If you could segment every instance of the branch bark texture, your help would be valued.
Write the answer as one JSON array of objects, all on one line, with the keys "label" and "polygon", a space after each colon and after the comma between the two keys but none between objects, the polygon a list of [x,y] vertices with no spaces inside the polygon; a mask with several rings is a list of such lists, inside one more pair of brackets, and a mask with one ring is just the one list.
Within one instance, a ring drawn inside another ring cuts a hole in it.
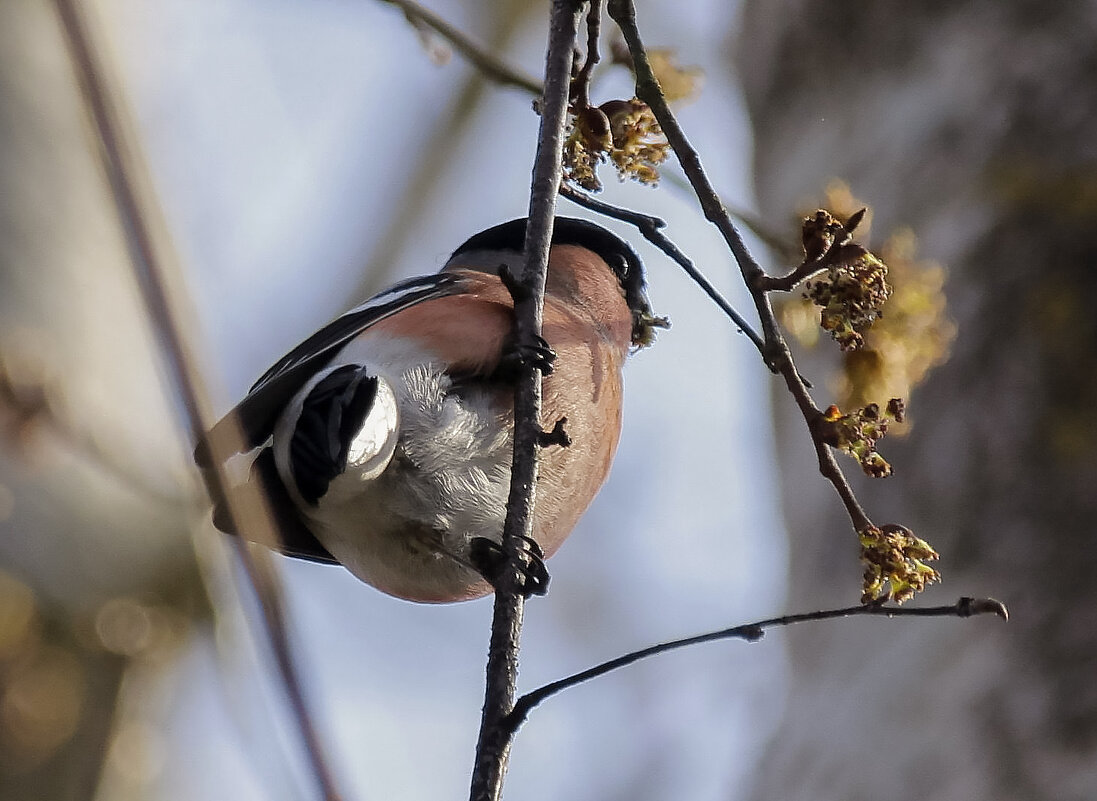
[{"label": "branch bark texture", "polygon": [[635,68],[637,97],[651,108],[677,157],[707,219],[718,228],[738,264],[757,311],[764,341],[764,358],[771,369],[782,376],[807,425],[815,447],[820,473],[831,483],[842,502],[855,530],[859,532],[874,525],[857,499],[831,449],[819,437],[818,426],[823,414],[812,398],[808,387],[796,368],[789,346],[780,331],[769,297],[766,273],[751,254],[706,173],[697,152],[692,146],[667,103],[650,63],[637,24],[633,0],[608,0],[608,13],[617,23],[629,49]]},{"label": "branch bark texture", "polygon": [[[555,0],[552,6],[541,111],[541,126],[533,171],[530,206],[525,241],[525,268],[521,281],[529,291],[515,300],[515,324],[518,335],[541,333],[544,290],[558,189],[562,176],[561,159],[567,113],[572,59],[578,33],[581,3],[570,0]],[[484,705],[470,794],[472,801],[494,801],[500,798],[514,732],[505,722],[514,705],[524,600],[517,590],[517,568],[511,568],[504,579],[502,590],[496,593],[488,659]],[[525,368],[516,386],[514,410],[514,452],[507,517],[503,534],[503,546],[513,565],[520,557],[522,538],[532,536],[541,400],[541,375],[534,366]]]}]

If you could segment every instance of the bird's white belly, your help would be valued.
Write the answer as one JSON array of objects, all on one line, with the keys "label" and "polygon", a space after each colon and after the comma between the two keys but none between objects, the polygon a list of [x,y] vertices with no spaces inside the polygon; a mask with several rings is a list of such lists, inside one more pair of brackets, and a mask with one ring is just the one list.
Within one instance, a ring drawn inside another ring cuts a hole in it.
[{"label": "bird's white belly", "polygon": [[450,393],[451,381],[438,363],[424,355],[413,368],[395,374],[385,368],[391,349],[398,348],[402,357],[394,363],[408,364],[406,343],[383,340],[349,348],[332,363],[360,363],[392,385],[400,423],[395,448],[387,465],[378,475],[375,460],[349,461],[345,472],[335,477],[317,504],[297,503],[307,524],[321,543],[357,577],[387,593],[417,600],[452,600],[455,596],[476,597],[488,590],[480,575],[469,565],[469,541],[478,536],[500,541],[508,492],[511,454],[509,410],[499,411],[490,392]]}]

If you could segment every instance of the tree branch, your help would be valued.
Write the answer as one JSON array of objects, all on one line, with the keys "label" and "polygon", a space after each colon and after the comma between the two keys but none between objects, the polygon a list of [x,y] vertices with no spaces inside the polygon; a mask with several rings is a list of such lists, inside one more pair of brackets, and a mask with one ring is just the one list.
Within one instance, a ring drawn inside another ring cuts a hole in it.
[{"label": "tree branch", "polygon": [[662,93],[647,56],[636,22],[635,8],[632,0],[608,0],[608,14],[617,22],[627,44],[634,63],[637,97],[650,107],[676,155],[707,219],[717,227],[735,258],[756,308],[764,340],[764,357],[769,368],[782,376],[804,418],[815,446],[820,472],[833,486],[844,506],[855,530],[859,532],[874,525],[856,498],[830,447],[823,442],[820,432],[823,414],[813,401],[807,384],[799,374],[788,345],[780,331],[767,290],[765,272],[749,251],[706,174],[698,154],[688,140]]},{"label": "tree branch", "polygon": [[[186,412],[193,439],[198,442],[213,423],[211,406],[177,307],[169,287],[178,284],[179,271],[128,120],[119,107],[119,94],[113,88],[82,12],[74,0],[54,0],[78,83],[100,147],[100,156],[131,257],[131,263],[150,319],[157,333],[167,365]],[[230,497],[230,516],[249,536],[234,538],[240,557],[263,611],[265,626],[314,778],[324,800],[335,801],[339,796],[304,700],[304,696],[290,653],[282,597],[267,553],[250,551],[246,539],[273,544],[277,541],[265,500],[257,495],[239,503],[227,491],[228,483],[219,454],[214,454],[215,469],[202,475],[213,498]],[[244,444],[238,431],[233,446]]]},{"label": "tree branch", "polygon": [[[469,37],[462,31],[413,0],[379,0],[402,9],[411,24],[428,27],[451,45],[463,57],[479,70],[484,77],[501,85],[518,87],[537,97],[541,95],[543,85],[516,67],[504,61]],[[776,252],[788,249],[787,240],[765,225],[761,219],[742,209],[730,208],[725,204],[727,212],[747,226],[758,238]],[[600,59],[590,60],[591,51],[597,55],[596,44],[593,50],[590,42],[598,42],[597,26],[593,31],[588,27],[587,55],[581,72],[586,72],[585,78],[577,76],[575,84],[578,92],[585,92],[586,103],[576,103],[580,108],[589,105],[589,85],[594,66]],[[676,173],[664,173],[662,179],[682,189],[688,189],[688,183]],[[426,172],[433,176],[433,171]]]},{"label": "tree branch", "polygon": [[[389,218],[383,230],[372,229],[369,251],[354,256],[359,261],[370,265],[346,296],[356,303],[362,298],[370,297],[393,282],[402,250],[414,235],[415,228],[409,221],[422,219],[440,186],[439,176],[452,166],[452,143],[464,137],[475,122],[489,86],[486,79],[500,80],[500,73],[474,69],[463,76],[456,87],[449,92],[447,100],[419,150],[419,156],[408,164],[401,184],[391,188],[386,201],[385,215]],[[477,49],[486,59],[494,58],[491,54],[512,41],[523,20],[522,14],[510,13],[516,0],[509,1],[493,8],[504,9],[493,21],[490,30],[484,32],[488,42]],[[531,94],[540,95],[542,86],[536,81],[522,88]],[[504,64],[505,69],[518,76],[518,71]],[[504,79],[503,84],[513,83]]]},{"label": "tree branch", "polygon": [[63,387],[42,381],[42,377],[22,375],[18,366],[10,367],[4,351],[0,348],[0,437],[12,440],[17,449],[27,449],[28,433],[41,429],[50,434],[57,444],[92,465],[101,473],[110,475],[121,486],[148,502],[173,508],[181,514],[195,500],[189,492],[172,492],[158,486],[124,453],[119,453],[103,444],[112,440],[111,435],[86,430],[77,424],[56,400],[63,397]]},{"label": "tree branch", "polygon": [[779,291],[788,292],[817,273],[826,269],[844,244],[848,243],[852,235],[865,216],[866,208],[862,209],[850,216],[824,252],[815,258],[807,258],[797,267],[784,276],[774,277],[767,275],[759,275],[756,279],[755,289],[764,292]]},{"label": "tree branch", "polygon": [[753,642],[760,640],[767,629],[801,623],[859,616],[914,617],[956,617],[963,618],[992,613],[1008,621],[1008,612],[1005,605],[995,599],[962,597],[953,605],[921,608],[889,606],[872,604],[782,616],[655,645],[626,654],[543,686],[528,693],[518,699],[505,723],[516,731],[524,723],[533,708],[557,693],[650,657],[693,645],[722,640],[737,639]]},{"label": "tree branch", "polygon": [[[536,97],[540,96],[543,88],[540,83],[517,68],[501,59],[466,35],[462,31],[413,0],[379,0],[401,8],[412,25],[425,25],[454,47],[457,52],[479,70],[483,76],[503,86],[513,86],[523,89]],[[729,215],[738,219],[752,231],[758,238],[775,251],[784,251],[788,249],[788,242],[756,216],[742,209],[723,206]],[[576,79],[577,91],[586,92],[586,104],[575,104],[581,108],[589,104],[589,85],[593,67],[600,59],[590,60],[591,46],[591,41],[597,42],[597,28],[593,32],[588,26],[588,48],[582,71],[587,72],[585,77]],[[676,173],[664,172],[662,179],[682,189],[688,188],[688,182]]]},{"label": "tree branch", "polygon": [[532,77],[513,67],[486,50],[460,30],[433,12],[413,0],[381,0],[401,9],[411,24],[417,27],[424,26],[432,30],[444,39],[461,55],[478,69],[485,76],[502,85],[515,86],[535,95],[541,95],[542,85]]},{"label": "tree branch", "polygon": [[587,33],[586,53],[582,66],[578,71],[572,84],[571,94],[575,97],[575,107],[580,110],[590,107],[590,86],[594,68],[600,60],[600,55],[598,47],[602,9],[602,0],[589,0],[589,6],[586,19]]},{"label": "tree branch", "polygon": [[560,194],[575,203],[595,212],[633,225],[650,242],[678,264],[687,274],[733,322],[737,327],[758,349],[760,353],[765,354],[765,343],[741,314],[737,312],[708,279],[678,247],[660,230],[666,226],[666,222],[660,218],[620,207],[595,199],[588,194],[565,183],[560,186]]},{"label": "tree branch", "polygon": [[[534,366],[524,367],[515,391],[514,418],[514,454],[502,545],[512,565],[504,575],[502,589],[496,592],[487,668],[485,700],[470,792],[472,801],[496,801],[500,798],[514,732],[501,723],[513,708],[524,601],[518,590],[518,564],[523,540],[532,536],[541,397],[541,375]],[[518,335],[540,335],[544,290],[558,187],[562,178],[561,161],[570,85],[571,68],[578,28],[580,3],[573,0],[554,0],[551,13],[540,130],[532,180],[530,207],[525,239],[525,266],[522,282],[529,292],[515,298],[515,324]]]}]

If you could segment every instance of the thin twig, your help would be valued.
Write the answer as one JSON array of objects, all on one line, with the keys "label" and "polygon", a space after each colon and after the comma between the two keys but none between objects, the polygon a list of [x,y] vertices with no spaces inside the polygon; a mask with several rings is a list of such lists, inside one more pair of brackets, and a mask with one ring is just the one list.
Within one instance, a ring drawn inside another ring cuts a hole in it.
[{"label": "thin twig", "polygon": [[[403,9],[412,24],[424,24],[452,45],[457,52],[479,70],[483,76],[502,85],[522,88],[536,97],[540,97],[543,87],[539,82],[478,44],[454,26],[413,0],[380,0]],[[739,208],[733,208],[724,204],[726,211],[745,225],[764,243],[777,252],[788,252],[788,242],[756,215]],[[596,45],[592,49],[591,41],[597,42],[598,36],[597,28],[593,32],[588,24],[593,7],[588,14],[587,57],[579,73],[588,72],[585,79],[576,78],[577,92],[585,92],[583,107],[589,104],[589,87],[594,65],[601,61]],[[681,188],[689,188],[686,180],[677,173],[663,172],[663,179]],[[593,52],[596,57],[592,63],[589,55]],[[600,21],[600,12],[596,18]]]},{"label": "thin twig", "polygon": [[788,292],[817,273],[827,268],[831,263],[835,256],[850,239],[853,233],[865,216],[866,209],[862,208],[850,217],[835,236],[827,249],[815,258],[806,260],[784,276],[775,277],[763,274],[757,277],[755,288],[759,291],[766,292],[777,291]]},{"label": "thin twig", "polygon": [[[516,691],[518,657],[524,601],[517,588],[521,541],[532,537],[541,397],[541,375],[533,365],[524,369],[515,390],[514,421],[514,454],[502,545],[513,567],[505,572],[503,588],[496,591],[488,660],[484,706],[470,791],[472,801],[497,801],[500,797],[514,733],[501,723],[512,710]],[[580,3],[570,0],[553,0],[545,69],[545,89],[541,104],[541,124],[533,172],[530,207],[525,239],[525,264],[522,282],[528,292],[515,298],[515,325],[519,334],[540,335],[544,292],[558,188],[562,178],[562,154],[574,48],[578,33]]]},{"label": "thin twig", "polygon": [[764,271],[750,253],[703,169],[698,153],[691,145],[671,112],[650,64],[636,24],[635,9],[631,0],[609,0],[608,12],[620,28],[632,55],[636,77],[637,97],[651,108],[664,131],[681,164],[686,175],[698,198],[707,219],[720,230],[744,274],[747,278]]},{"label": "thin twig", "polygon": [[381,0],[401,9],[412,25],[424,25],[434,31],[451,45],[461,55],[470,62],[483,74],[492,80],[502,85],[515,86],[535,95],[541,95],[542,87],[537,80],[503,61],[478,44],[463,32],[433,12],[413,0]]},{"label": "thin twig", "polygon": [[584,62],[572,82],[571,93],[575,100],[574,105],[576,109],[587,109],[590,105],[590,87],[594,68],[600,60],[600,55],[598,47],[602,9],[602,0],[590,0],[586,21],[587,33],[587,42]]},{"label": "thin twig", "polygon": [[767,275],[749,251],[706,174],[697,151],[691,145],[665,99],[650,64],[637,25],[633,0],[609,0],[607,11],[617,23],[627,44],[634,63],[637,96],[650,107],[676,155],[698,199],[706,218],[718,228],[737,262],[756,308],[765,344],[764,357],[771,369],[781,375],[806,422],[816,449],[821,474],[832,484],[843,504],[855,530],[861,531],[873,525],[857,500],[831,449],[821,439],[818,429],[824,415],[813,401],[808,387],[796,368],[790,349],[780,330],[767,292],[759,286]]},{"label": "thin twig", "polygon": [[[119,95],[111,89],[103,63],[89,33],[87,21],[75,0],[54,0],[81,91],[99,143],[101,159],[129,249],[132,266],[149,315],[159,337],[164,356],[187,415],[192,435],[196,442],[212,424],[211,405],[182,324],[169,288],[179,276],[164,226],[128,121],[117,105]],[[266,629],[317,786],[325,800],[336,801],[339,796],[304,701],[303,691],[290,655],[282,597],[268,557],[252,553],[241,536],[236,547],[262,608]],[[248,531],[249,538],[274,544],[275,536],[261,497],[241,505],[227,491],[228,481],[219,458],[214,469],[203,475],[212,498],[230,496],[229,514]]]},{"label": "thin twig", "polygon": [[[796,246],[790,246],[789,237],[770,225],[761,217],[740,207],[729,205],[721,196],[721,202],[728,214],[737,219],[763,243],[771,250],[789,260],[795,257]],[[692,193],[692,188],[684,174],[672,169],[660,169],[660,184],[669,184],[680,190]]]},{"label": "thin twig", "polygon": [[[453,166],[452,142],[461,140],[476,121],[489,85],[480,70],[471,70],[461,79],[458,86],[449,93],[445,105],[419,151],[420,155],[408,164],[400,184],[387,189],[386,212],[388,218],[382,231],[374,227],[371,233],[375,240],[367,254],[356,257],[354,261],[369,265],[354,288],[346,294],[357,302],[376,293],[392,282],[399,263],[398,257],[418,229],[409,221],[422,220],[440,187],[439,176]],[[487,35],[490,47],[500,49],[513,38],[521,23],[520,14],[501,13],[494,20],[492,29]],[[539,83],[536,87],[537,96],[541,91]]]},{"label": "thin twig", "polygon": [[629,653],[545,685],[526,694],[518,699],[506,723],[516,731],[525,721],[532,709],[548,698],[564,690],[653,656],[697,644],[730,639],[741,639],[751,643],[763,638],[766,629],[793,625],[800,623],[861,616],[912,617],[968,617],[992,613],[1008,621],[1008,612],[1005,605],[995,599],[963,597],[953,605],[932,607],[901,607],[872,604],[789,615],[737,626],[655,645]]},{"label": "thin twig", "polygon": [[730,304],[707,278],[693,263],[661,230],[667,224],[661,218],[616,206],[596,199],[564,182],[561,186],[560,194],[575,203],[598,213],[633,225],[650,242],[678,264],[735,324],[741,333],[745,334],[764,356],[765,346],[762,337],[755,332],[749,322]]}]

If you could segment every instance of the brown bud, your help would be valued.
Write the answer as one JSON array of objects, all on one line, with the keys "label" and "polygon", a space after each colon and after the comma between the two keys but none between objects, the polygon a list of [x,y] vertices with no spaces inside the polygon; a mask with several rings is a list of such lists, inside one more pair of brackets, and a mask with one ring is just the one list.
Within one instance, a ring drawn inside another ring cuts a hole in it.
[{"label": "brown bud", "polygon": [[802,226],[802,241],[805,254],[805,260],[811,261],[823,255],[833,243],[836,228],[841,229],[840,225],[830,213],[822,209],[818,209],[813,217],[804,218]]},{"label": "brown bud", "polygon": [[612,140],[610,136],[610,121],[605,112],[598,108],[588,107],[580,110],[576,113],[576,125],[585,143],[590,150],[607,151],[612,147]]}]

